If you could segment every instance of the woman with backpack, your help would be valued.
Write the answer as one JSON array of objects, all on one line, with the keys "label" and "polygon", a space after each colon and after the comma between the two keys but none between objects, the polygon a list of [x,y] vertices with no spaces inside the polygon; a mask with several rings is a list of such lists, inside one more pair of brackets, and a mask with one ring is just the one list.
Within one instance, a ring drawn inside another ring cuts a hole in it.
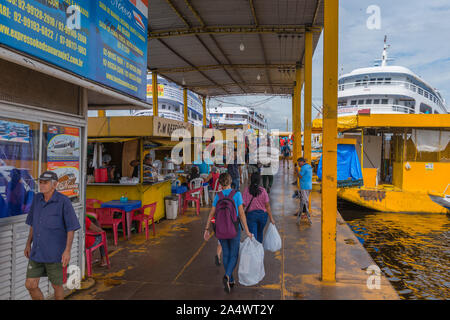
[{"label": "woman with backpack", "polygon": [[251,181],[249,187],[244,191],[243,198],[248,226],[250,231],[261,244],[263,241],[263,232],[268,219],[269,218],[271,223],[275,225],[271,210],[269,197],[264,187],[261,186],[261,176],[258,172],[251,174]]},{"label": "woman with backpack", "polygon": [[222,173],[219,177],[219,182],[223,190],[216,194],[210,213],[208,217],[204,235],[204,239],[208,241],[210,237],[209,229],[213,216],[215,219],[215,228],[216,236],[219,240],[222,247],[223,257],[223,264],[225,271],[223,279],[224,289],[229,294],[235,283],[233,273],[238,261],[240,241],[240,221],[243,228],[248,237],[253,237],[249,231],[243,207],[243,201],[241,193],[231,188],[232,180],[230,174],[226,173]]}]

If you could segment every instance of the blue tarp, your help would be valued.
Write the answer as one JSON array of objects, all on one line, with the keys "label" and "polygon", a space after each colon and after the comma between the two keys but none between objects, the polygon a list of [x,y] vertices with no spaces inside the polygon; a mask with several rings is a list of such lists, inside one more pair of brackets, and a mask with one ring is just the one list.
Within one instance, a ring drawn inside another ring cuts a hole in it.
[{"label": "blue tarp", "polygon": [[[337,153],[337,181],[347,181],[351,178],[352,181],[362,180],[363,179],[360,161],[356,151],[355,145],[338,144]],[[318,170],[317,174],[319,179],[322,180],[322,156],[319,161]]]}]

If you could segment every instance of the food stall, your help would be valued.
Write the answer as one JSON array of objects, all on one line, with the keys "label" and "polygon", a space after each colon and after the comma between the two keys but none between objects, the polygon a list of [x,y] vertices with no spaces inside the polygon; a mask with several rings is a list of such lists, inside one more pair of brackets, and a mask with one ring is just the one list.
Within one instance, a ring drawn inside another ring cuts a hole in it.
[{"label": "food stall", "polygon": [[[118,200],[123,196],[131,200],[140,200],[143,206],[154,202],[158,203],[154,217],[156,222],[165,216],[164,198],[171,195],[171,188],[173,180],[177,178],[175,172],[178,168],[170,162],[171,150],[179,141],[171,141],[171,135],[174,130],[183,128],[191,132],[191,124],[152,116],[144,116],[140,117],[101,117],[89,118],[88,125],[88,170],[86,199],[97,199],[103,202]],[[146,164],[147,158],[151,158],[151,165]],[[132,163],[138,166],[137,170],[131,165]]]}]

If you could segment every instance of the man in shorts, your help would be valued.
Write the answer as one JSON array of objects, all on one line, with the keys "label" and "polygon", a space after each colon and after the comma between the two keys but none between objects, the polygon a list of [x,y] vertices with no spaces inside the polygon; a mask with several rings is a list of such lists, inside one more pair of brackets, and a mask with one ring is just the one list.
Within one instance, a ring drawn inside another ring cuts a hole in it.
[{"label": "man in shorts", "polygon": [[39,178],[39,182],[40,192],[35,195],[31,209],[27,217],[26,224],[30,225],[30,230],[28,239],[24,253],[29,260],[25,285],[33,300],[40,300],[44,299],[43,295],[39,287],[39,282],[41,277],[48,277],[53,287],[55,299],[60,300],[64,299],[63,284],[63,269],[69,264],[70,258],[70,254],[75,231],[79,229],[80,225],[70,200],[68,197],[56,191],[58,180],[57,174],[51,171],[45,171]]}]

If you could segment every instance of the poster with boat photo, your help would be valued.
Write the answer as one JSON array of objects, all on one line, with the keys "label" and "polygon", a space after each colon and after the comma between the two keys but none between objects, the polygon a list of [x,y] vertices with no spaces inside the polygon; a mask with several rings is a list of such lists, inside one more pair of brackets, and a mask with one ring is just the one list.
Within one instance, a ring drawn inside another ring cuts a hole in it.
[{"label": "poster with boat photo", "polygon": [[15,122],[0,120],[0,141],[28,143],[30,142],[30,130],[29,125]]},{"label": "poster with boat photo", "polygon": [[54,172],[58,175],[58,180],[57,191],[69,197],[70,198],[79,196],[79,188],[80,184],[79,182],[80,178],[79,173],[79,162],[78,161],[74,162],[48,162],[47,169]]},{"label": "poster with boat photo", "polygon": [[77,128],[48,125],[47,142],[48,140],[47,149],[47,161],[79,161],[80,153],[80,144],[79,129]]}]

